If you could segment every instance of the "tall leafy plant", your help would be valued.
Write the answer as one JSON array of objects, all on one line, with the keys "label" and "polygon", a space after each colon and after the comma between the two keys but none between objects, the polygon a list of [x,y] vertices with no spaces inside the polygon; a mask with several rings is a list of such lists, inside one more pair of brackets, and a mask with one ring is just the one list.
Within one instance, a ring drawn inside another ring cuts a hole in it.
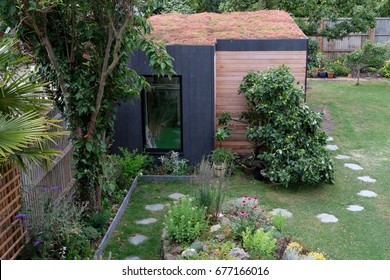
[{"label": "tall leafy plant", "polygon": [[262,72],[250,72],[244,77],[238,92],[244,94],[247,101],[248,110],[241,115],[248,122],[246,138],[254,143],[256,157],[266,164],[266,168],[261,172],[272,182],[288,186],[293,183],[301,183],[315,184],[321,182],[331,183],[333,179],[333,167],[331,159],[328,153],[325,149],[326,137],[325,133],[320,131],[320,126],[322,121],[321,114],[313,111],[303,103],[304,92],[295,85],[295,79],[286,65],[275,68],[270,68]]},{"label": "tall leafy plant", "polygon": [[25,165],[24,159],[30,162],[37,163],[42,166],[46,166],[49,160],[58,155],[59,151],[48,147],[47,143],[66,133],[60,131],[54,121],[46,117],[43,112],[50,110],[52,103],[43,88],[44,84],[41,79],[34,71],[26,70],[29,60],[25,57],[18,55],[15,51],[14,46],[17,42],[11,38],[2,38],[0,42],[0,165],[6,162],[11,163],[15,163],[24,169]]},{"label": "tall leafy plant", "polygon": [[169,75],[173,73],[172,61],[162,44],[155,43],[149,35],[151,27],[147,20],[153,10],[154,1],[122,0],[99,0],[95,1],[81,0],[48,0],[44,1],[14,0],[4,0],[0,6],[0,15],[8,25],[17,28],[16,32],[27,48],[31,49],[39,62],[44,76],[57,82],[53,85],[58,105],[63,108],[71,133],[71,138],[74,145],[74,160],[80,198],[98,208],[101,204],[101,190],[98,177],[102,172],[102,161],[111,143],[114,127],[116,105],[120,102],[137,95],[148,83],[133,70],[128,68],[128,55],[138,49],[145,51],[146,57],[157,75]]}]

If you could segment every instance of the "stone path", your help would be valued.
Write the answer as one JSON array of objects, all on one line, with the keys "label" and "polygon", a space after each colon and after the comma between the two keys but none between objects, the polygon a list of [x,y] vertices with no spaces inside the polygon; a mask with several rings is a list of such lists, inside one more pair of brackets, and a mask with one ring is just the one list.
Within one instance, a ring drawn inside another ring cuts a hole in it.
[{"label": "stone path", "polygon": [[[136,234],[136,235],[131,236],[128,238],[128,242],[133,245],[137,246],[141,245],[148,240],[148,237],[144,235],[140,234]],[[158,203],[156,204],[145,205],[145,209],[154,212],[163,210],[165,208],[165,204]],[[134,223],[141,225],[147,225],[152,224],[158,221],[157,219],[153,218],[146,218],[144,219],[138,220]],[[168,197],[173,200],[177,200],[182,198],[185,196],[182,194],[178,193],[174,193],[168,196]],[[140,257],[136,256],[129,256],[124,259],[128,260],[140,260]]]},{"label": "stone path", "polygon": [[[338,218],[336,216],[327,213],[323,213],[316,216],[321,222],[328,223],[333,223],[338,222]],[[378,193],[368,190],[363,190],[356,194],[365,197],[376,197]],[[345,167],[355,171],[360,171],[364,169],[363,167],[357,164],[351,163],[345,163],[344,165]],[[350,205],[345,209],[352,212],[359,212],[364,210],[364,207],[360,205]],[[357,179],[364,182],[371,183],[375,183],[377,180],[368,176],[358,176]],[[340,154],[335,156],[336,159],[343,160],[351,159],[351,156],[345,155]],[[338,150],[338,146],[331,144],[326,145],[326,149],[333,151]],[[334,137],[328,137],[326,141],[330,142],[334,141]]]},{"label": "stone path", "polygon": [[270,213],[272,215],[278,215],[276,214],[280,213],[284,216],[287,217],[291,217],[294,215],[291,212],[285,209],[279,208],[275,208],[277,209],[273,209]]}]

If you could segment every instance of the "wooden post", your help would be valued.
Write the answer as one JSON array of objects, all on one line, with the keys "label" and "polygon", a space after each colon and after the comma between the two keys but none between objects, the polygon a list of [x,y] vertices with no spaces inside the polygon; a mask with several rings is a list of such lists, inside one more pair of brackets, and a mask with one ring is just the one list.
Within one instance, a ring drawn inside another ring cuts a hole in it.
[{"label": "wooden post", "polygon": [[369,33],[369,40],[373,43],[375,43],[375,28],[370,28]]},{"label": "wooden post", "polygon": [[[323,52],[323,36],[320,34],[320,36],[318,36],[319,51],[322,52]],[[319,33],[322,33],[322,32],[324,28],[324,20],[322,19],[321,18],[320,23]]]}]

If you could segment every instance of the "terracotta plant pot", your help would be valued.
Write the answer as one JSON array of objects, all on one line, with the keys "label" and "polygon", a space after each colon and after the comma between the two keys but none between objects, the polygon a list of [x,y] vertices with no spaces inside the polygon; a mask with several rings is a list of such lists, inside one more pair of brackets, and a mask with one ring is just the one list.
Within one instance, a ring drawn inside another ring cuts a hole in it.
[{"label": "terracotta plant pot", "polygon": [[334,72],[327,72],[328,79],[329,78],[334,78]]}]

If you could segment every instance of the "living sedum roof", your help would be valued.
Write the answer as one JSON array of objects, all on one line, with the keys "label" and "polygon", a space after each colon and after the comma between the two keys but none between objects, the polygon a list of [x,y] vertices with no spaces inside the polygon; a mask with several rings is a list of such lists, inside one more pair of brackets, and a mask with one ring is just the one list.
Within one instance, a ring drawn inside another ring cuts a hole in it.
[{"label": "living sedum roof", "polygon": [[152,35],[156,40],[164,42],[169,45],[212,45],[216,43],[217,39],[299,39],[307,38],[287,12],[275,10],[264,10],[253,12],[235,12],[219,14],[213,13],[187,14],[180,14],[176,13],[156,15],[151,17],[150,21],[153,27]]}]

